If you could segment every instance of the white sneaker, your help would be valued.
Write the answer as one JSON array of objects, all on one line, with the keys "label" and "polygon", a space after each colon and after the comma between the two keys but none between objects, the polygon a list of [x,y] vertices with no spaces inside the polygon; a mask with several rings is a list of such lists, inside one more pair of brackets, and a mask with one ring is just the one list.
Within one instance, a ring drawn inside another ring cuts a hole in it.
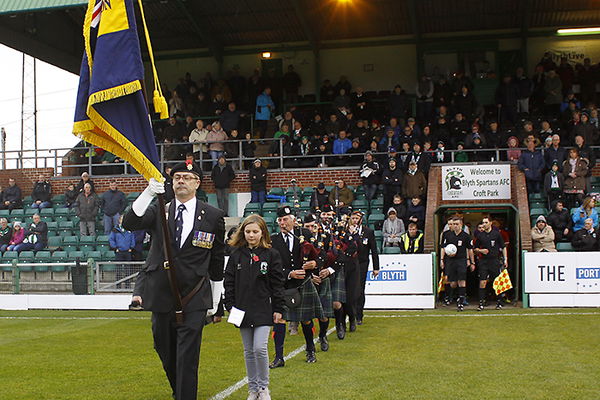
[{"label": "white sneaker", "polygon": [[271,397],[268,388],[264,388],[259,390],[258,395],[256,399],[261,400],[271,400]]},{"label": "white sneaker", "polygon": [[259,395],[258,392],[250,391],[249,390],[247,400],[257,400]]}]

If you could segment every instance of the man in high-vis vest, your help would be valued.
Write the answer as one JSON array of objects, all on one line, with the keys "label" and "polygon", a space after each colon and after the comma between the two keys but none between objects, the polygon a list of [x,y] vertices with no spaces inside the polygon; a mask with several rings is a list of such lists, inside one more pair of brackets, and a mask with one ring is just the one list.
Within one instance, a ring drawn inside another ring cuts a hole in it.
[{"label": "man in high-vis vest", "polygon": [[423,233],[418,230],[416,223],[410,223],[408,226],[408,231],[404,233],[400,236],[400,249],[402,254],[416,254],[423,253],[424,249]]}]

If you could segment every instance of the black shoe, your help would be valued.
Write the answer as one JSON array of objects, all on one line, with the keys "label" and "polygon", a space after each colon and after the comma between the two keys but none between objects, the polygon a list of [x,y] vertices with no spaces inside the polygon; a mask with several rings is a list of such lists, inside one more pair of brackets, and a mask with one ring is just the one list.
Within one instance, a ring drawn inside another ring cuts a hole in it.
[{"label": "black shoe", "polygon": [[479,305],[477,309],[477,311],[483,311],[485,307],[484,303],[485,302],[481,301],[480,300]]},{"label": "black shoe", "polygon": [[269,365],[269,368],[272,369],[276,368],[283,367],[285,366],[285,362],[283,359],[279,358],[275,358]]},{"label": "black shoe", "polygon": [[328,340],[326,336],[324,336],[319,338],[320,345],[321,351],[326,352],[329,350],[329,344]]},{"label": "black shoe", "polygon": [[457,305],[457,311],[460,312],[464,311],[464,305],[460,302],[458,302]]},{"label": "black shoe", "polygon": [[447,297],[446,296],[443,300],[443,306],[449,306],[451,303],[449,298]]},{"label": "black shoe", "polygon": [[357,325],[361,326],[363,324],[363,320],[361,319],[357,319],[356,322]]},{"label": "black shoe", "polygon": [[352,318],[354,319],[350,319],[349,327],[349,331],[351,332],[355,332],[356,330],[356,319]]},{"label": "black shoe", "polygon": [[314,363],[318,360],[316,358],[315,351],[307,351],[306,354],[306,362],[309,363]]},{"label": "black shoe", "polygon": [[343,340],[345,337],[346,330],[343,324],[337,324],[336,326],[336,330],[337,336],[339,340]]},{"label": "black shoe", "polygon": [[496,308],[496,310],[502,310],[503,308],[503,307],[502,303],[497,303]]}]

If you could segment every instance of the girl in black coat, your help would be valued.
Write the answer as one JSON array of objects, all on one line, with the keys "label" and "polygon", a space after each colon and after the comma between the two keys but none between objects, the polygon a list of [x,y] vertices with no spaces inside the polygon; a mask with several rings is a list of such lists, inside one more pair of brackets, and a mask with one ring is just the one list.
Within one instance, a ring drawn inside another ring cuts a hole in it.
[{"label": "girl in black coat", "polygon": [[280,254],[271,248],[269,232],[263,217],[253,214],[244,220],[229,242],[233,249],[225,270],[224,278],[225,298],[225,308],[230,312],[234,307],[245,312],[240,327],[243,344],[250,396],[257,399],[260,392],[264,398],[268,398],[269,371],[268,342],[270,326],[281,321],[284,307],[284,277]]}]

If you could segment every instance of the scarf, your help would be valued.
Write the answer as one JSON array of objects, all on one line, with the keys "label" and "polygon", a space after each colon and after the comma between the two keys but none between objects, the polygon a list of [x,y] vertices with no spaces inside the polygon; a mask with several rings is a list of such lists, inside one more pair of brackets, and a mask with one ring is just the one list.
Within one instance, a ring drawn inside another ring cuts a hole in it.
[{"label": "scarf", "polygon": [[439,147],[436,151],[437,155],[436,154],[437,160],[437,161],[442,162],[444,161],[444,147],[440,148]]},{"label": "scarf", "polygon": [[577,164],[578,159],[569,159],[569,161],[571,168],[571,173],[575,173],[575,171]]},{"label": "scarf", "polygon": [[551,189],[559,190],[560,189],[558,179],[558,175],[555,171],[551,171]]}]

